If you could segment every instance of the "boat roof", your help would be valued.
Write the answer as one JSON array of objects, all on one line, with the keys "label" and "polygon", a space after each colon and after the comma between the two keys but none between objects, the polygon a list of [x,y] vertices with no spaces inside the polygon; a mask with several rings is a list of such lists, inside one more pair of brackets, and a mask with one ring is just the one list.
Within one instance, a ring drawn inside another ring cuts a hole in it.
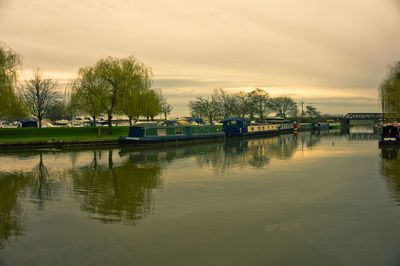
[{"label": "boat roof", "polygon": [[237,120],[242,121],[247,121],[244,119],[239,117],[235,117],[233,118],[229,118],[222,121],[239,121]]}]

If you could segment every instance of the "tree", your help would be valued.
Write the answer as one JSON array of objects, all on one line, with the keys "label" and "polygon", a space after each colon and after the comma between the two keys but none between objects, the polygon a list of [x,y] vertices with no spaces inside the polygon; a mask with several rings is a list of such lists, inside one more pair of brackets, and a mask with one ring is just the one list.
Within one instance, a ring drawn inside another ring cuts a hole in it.
[{"label": "tree", "polygon": [[249,111],[250,115],[250,119],[253,119],[254,114],[258,114],[258,116],[260,120],[264,120],[266,118],[267,114],[271,112],[272,111],[270,107],[270,97],[268,93],[262,89],[256,88],[255,90],[249,93],[250,104],[251,108]]},{"label": "tree", "polygon": [[160,100],[161,102],[160,94],[158,93],[154,90],[148,90],[143,93],[143,101],[142,101],[144,106],[143,111],[143,115],[147,117],[147,121],[149,118],[153,121],[155,116],[161,113],[161,107]]},{"label": "tree", "polygon": [[54,121],[58,120],[63,119],[66,117],[65,106],[63,102],[59,101],[55,101],[49,108],[49,110],[46,115],[45,118],[49,119],[54,122]]},{"label": "tree", "polygon": [[296,116],[298,111],[296,102],[291,98],[289,97],[277,97],[271,99],[271,109],[276,112],[277,112],[278,115],[281,115],[285,117],[289,114],[293,116]]},{"label": "tree", "polygon": [[211,98],[204,98],[200,96],[197,96],[195,101],[190,101],[189,106],[191,110],[192,116],[194,116],[202,118],[207,118],[211,123],[216,118],[219,116],[219,110],[217,105],[217,101],[215,98],[215,96],[211,96]]},{"label": "tree", "polygon": [[223,119],[225,119],[232,116],[234,108],[235,108],[235,99],[232,95],[228,94],[226,90],[220,88],[214,91],[214,97],[216,101],[217,105],[218,110],[219,109],[218,113],[222,116]]},{"label": "tree", "polygon": [[249,112],[249,95],[246,93],[242,91],[240,91],[240,92],[233,95],[233,103],[232,114],[237,117],[245,118],[245,117]]},{"label": "tree", "polygon": [[[123,59],[108,57],[99,60],[94,67],[96,75],[103,81],[105,87],[103,101],[103,110],[107,113],[108,119],[108,133],[112,135],[112,117],[120,104],[121,95],[127,90],[132,89],[133,84],[137,84],[141,77],[141,71],[143,67],[142,63],[132,56]],[[148,78],[146,79],[151,81],[153,75],[149,67],[147,71]]]},{"label": "tree", "polygon": [[72,86],[72,94],[71,98],[72,102],[76,104],[79,109],[89,114],[93,119],[93,126],[96,126],[96,118],[102,113],[103,109],[103,104],[106,87],[106,84],[96,74],[95,69],[91,66],[79,68],[78,78],[73,81]]},{"label": "tree", "polygon": [[164,116],[165,120],[167,120],[167,115],[170,114],[173,108],[172,107],[167,101],[166,97],[162,97],[161,100],[161,112]]},{"label": "tree", "polygon": [[22,98],[32,115],[38,119],[39,127],[40,129],[41,127],[42,120],[48,111],[50,107],[54,104],[57,99],[56,87],[56,83],[52,79],[48,78],[43,78],[39,69],[34,70],[34,77],[25,83],[20,89],[20,93]]},{"label": "tree", "polygon": [[[146,101],[145,97],[147,92],[150,90],[152,83],[152,74],[151,69],[147,67],[143,64],[139,63],[136,69],[135,77],[131,78],[129,86],[125,87],[120,95],[119,106],[119,110],[126,115],[129,119],[130,125],[132,125],[132,119],[138,120],[139,116],[144,114],[145,110]],[[156,97],[152,99],[157,101]],[[146,100],[151,100],[150,98]]]},{"label": "tree", "polygon": [[18,76],[18,72],[21,68],[21,56],[16,53],[15,51],[8,47],[0,44],[0,119],[3,118],[10,120],[13,118],[23,117],[27,111],[24,108],[22,100],[16,95],[15,91],[15,87],[17,80]]},{"label": "tree", "polygon": [[400,61],[388,66],[388,70],[385,77],[381,83],[378,89],[380,101],[383,113],[388,114],[394,118],[398,118],[400,115]]},{"label": "tree", "polygon": [[306,110],[305,112],[310,118],[315,117],[319,117],[321,114],[315,107],[308,105],[306,106]]}]

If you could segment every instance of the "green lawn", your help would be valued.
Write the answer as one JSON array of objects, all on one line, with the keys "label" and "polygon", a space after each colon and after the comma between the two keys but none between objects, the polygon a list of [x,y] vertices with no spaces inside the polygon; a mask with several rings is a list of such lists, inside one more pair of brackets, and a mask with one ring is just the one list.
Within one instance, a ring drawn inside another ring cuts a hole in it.
[{"label": "green lawn", "polygon": [[[69,128],[65,127],[43,128],[0,128],[0,142],[19,141],[28,141],[53,140],[67,140],[110,139],[116,139],[122,136],[127,136],[129,131],[129,126],[122,126],[118,127],[113,127],[113,135],[108,135],[108,127],[81,127]],[[98,132],[99,128],[101,131],[101,137],[99,138]]]}]

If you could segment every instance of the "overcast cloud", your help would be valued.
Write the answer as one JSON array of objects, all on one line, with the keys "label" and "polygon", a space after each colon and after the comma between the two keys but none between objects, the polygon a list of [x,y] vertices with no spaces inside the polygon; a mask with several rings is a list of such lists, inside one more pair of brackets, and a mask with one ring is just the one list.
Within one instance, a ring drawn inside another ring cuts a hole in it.
[{"label": "overcast cloud", "polygon": [[152,68],[155,75],[155,87],[161,88],[175,108],[174,115],[184,115],[188,113],[187,103],[197,95],[208,95],[216,88],[222,87],[235,91],[242,89],[247,91],[257,87],[267,89],[273,96],[286,95],[314,103],[322,112],[339,113],[362,111],[378,111],[376,88],[384,75],[388,64],[400,59],[400,14],[399,1],[391,0],[282,0],[278,1],[266,0],[235,1],[231,0],[207,1],[177,0],[141,1],[117,0],[111,1],[67,0],[0,0],[0,40],[24,56],[24,67],[23,78],[29,78],[34,67],[40,67],[48,75],[60,80],[67,80],[75,76],[79,67],[95,63],[101,57],[107,55],[122,57],[134,55]]}]

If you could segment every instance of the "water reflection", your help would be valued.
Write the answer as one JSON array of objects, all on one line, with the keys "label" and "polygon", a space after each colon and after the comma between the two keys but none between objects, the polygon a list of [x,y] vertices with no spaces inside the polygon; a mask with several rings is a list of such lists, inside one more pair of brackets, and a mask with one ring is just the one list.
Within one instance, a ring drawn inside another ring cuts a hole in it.
[{"label": "water reflection", "polygon": [[153,190],[161,186],[160,171],[160,167],[155,165],[145,165],[136,163],[128,160],[119,165],[114,165],[113,158],[113,150],[107,151],[108,161],[108,166],[103,166],[98,163],[98,158],[103,152],[93,151],[93,159],[90,165],[66,171],[66,173],[72,180],[74,194],[79,199],[81,206],[81,210],[90,214],[89,217],[93,219],[97,219],[105,223],[122,223],[126,225],[135,225],[137,221],[151,213],[154,207]]},{"label": "water reflection", "polygon": [[400,164],[399,147],[381,147],[380,166],[380,173],[385,177],[388,184],[390,188],[394,193],[392,196],[400,203]]},{"label": "water reflection", "polygon": [[27,187],[30,182],[30,179],[31,178],[19,173],[0,173],[0,197],[1,195],[0,204],[0,248],[4,248],[8,242],[14,237],[20,236],[24,231],[24,212],[20,203],[19,194]]},{"label": "water reflection", "polygon": [[[75,151],[17,153],[7,154],[0,158],[0,164],[6,162],[11,165],[0,169],[0,248],[4,248],[12,238],[24,234],[26,218],[24,209],[31,207],[23,203],[28,202],[38,211],[46,215],[46,203],[50,201],[67,201],[72,197],[80,210],[92,218],[104,223],[120,223],[126,225],[136,225],[138,221],[153,213],[156,205],[155,196],[156,189],[161,189],[163,184],[162,172],[176,161],[186,159],[192,159],[194,169],[211,168],[216,175],[222,175],[229,169],[236,167],[244,168],[249,167],[260,169],[268,166],[273,159],[284,160],[292,158],[297,151],[312,150],[325,136],[333,136],[339,139],[350,135],[342,135],[335,133],[319,132],[315,135],[307,131],[299,134],[290,134],[267,138],[243,139],[229,139],[224,141],[165,147],[153,147],[145,149],[135,147],[119,149],[103,149]],[[383,175],[387,176],[396,191],[400,191],[400,179],[398,173],[400,169],[400,160],[397,151],[382,152],[381,169]],[[368,132],[357,135],[357,139],[371,139]]]}]

